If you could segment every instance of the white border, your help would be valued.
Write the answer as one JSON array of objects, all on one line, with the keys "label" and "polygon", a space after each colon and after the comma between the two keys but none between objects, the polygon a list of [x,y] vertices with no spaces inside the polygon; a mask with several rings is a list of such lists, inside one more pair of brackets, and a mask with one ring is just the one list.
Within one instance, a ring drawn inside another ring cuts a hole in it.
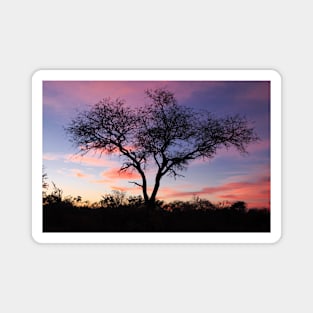
[{"label": "white border", "polygon": [[[32,238],[39,243],[151,243],[199,243],[276,243],[281,237],[281,76],[276,70],[195,70],[181,69],[167,70],[163,69],[141,70],[111,70],[40,70],[34,73],[32,77],[32,202]],[[246,80],[259,80],[271,81],[271,210],[271,233],[165,233],[43,233],[42,228],[42,139],[42,84],[43,80],[71,80],[78,81],[82,80],[101,81],[121,80],[126,81],[146,80],[150,81],[167,80],[186,81],[195,80],[235,81]]]}]

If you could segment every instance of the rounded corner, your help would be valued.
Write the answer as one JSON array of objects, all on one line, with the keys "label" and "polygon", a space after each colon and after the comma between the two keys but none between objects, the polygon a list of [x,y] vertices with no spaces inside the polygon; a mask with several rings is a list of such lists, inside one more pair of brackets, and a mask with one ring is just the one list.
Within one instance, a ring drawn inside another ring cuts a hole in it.
[{"label": "rounded corner", "polygon": [[32,241],[37,244],[42,244],[43,243],[38,236],[38,234],[35,234],[33,231],[31,234]]},{"label": "rounded corner", "polygon": [[38,69],[34,71],[31,76],[32,81],[34,81],[41,77],[41,76],[44,71],[45,70],[39,69]]},{"label": "rounded corner", "polygon": [[276,79],[281,82],[282,82],[282,75],[280,71],[276,69],[270,69],[271,75],[274,79]]},{"label": "rounded corner", "polygon": [[274,244],[278,244],[282,239],[282,233],[280,232],[276,234],[273,236],[273,237],[272,241],[269,243]]}]

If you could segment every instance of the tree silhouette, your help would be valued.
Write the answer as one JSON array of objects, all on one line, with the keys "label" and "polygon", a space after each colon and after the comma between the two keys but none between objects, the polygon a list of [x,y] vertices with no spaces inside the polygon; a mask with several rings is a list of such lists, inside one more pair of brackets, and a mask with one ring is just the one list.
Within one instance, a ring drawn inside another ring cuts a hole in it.
[{"label": "tree silhouette", "polygon": [[[150,207],[154,207],[162,176],[169,175],[176,178],[182,170],[186,169],[190,161],[198,158],[209,159],[213,158],[219,149],[234,147],[241,153],[246,153],[247,145],[259,139],[257,135],[245,117],[238,115],[221,118],[214,117],[210,112],[204,110],[200,111],[178,105],[174,93],[164,88],[145,91],[148,101],[145,105],[138,107],[127,106],[124,100],[108,98],[104,99],[88,109],[79,113],[65,129],[72,143],[79,149],[79,153],[83,155],[91,151],[110,154],[117,153],[122,157],[123,161],[120,171],[137,171],[141,178],[141,182],[135,181],[131,183],[141,187],[145,203]],[[150,196],[148,191],[146,171],[149,165],[155,169],[154,185]]]},{"label": "tree silhouette", "polygon": [[104,195],[100,201],[100,205],[103,207],[117,208],[120,207],[126,203],[126,193],[121,191],[113,190],[111,194],[108,194]]}]

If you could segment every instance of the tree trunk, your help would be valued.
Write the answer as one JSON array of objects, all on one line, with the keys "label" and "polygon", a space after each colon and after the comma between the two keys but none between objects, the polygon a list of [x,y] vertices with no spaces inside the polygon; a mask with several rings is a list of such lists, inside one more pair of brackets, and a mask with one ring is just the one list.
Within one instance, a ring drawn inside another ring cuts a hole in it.
[{"label": "tree trunk", "polygon": [[161,178],[162,177],[160,173],[159,172],[156,176],[154,188],[152,193],[148,202],[149,207],[154,208],[155,208],[156,204],[155,202],[156,200],[156,196],[160,186],[160,182]]},{"label": "tree trunk", "polygon": [[147,203],[149,201],[149,197],[147,191],[147,184],[146,179],[144,174],[142,174],[142,190],[144,198],[145,203]]}]

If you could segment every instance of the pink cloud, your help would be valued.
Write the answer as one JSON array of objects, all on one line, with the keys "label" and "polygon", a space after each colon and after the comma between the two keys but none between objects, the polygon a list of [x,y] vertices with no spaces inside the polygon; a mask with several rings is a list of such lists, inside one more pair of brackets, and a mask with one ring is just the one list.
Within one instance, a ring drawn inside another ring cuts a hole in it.
[{"label": "pink cloud", "polygon": [[43,160],[49,161],[53,161],[57,160],[62,159],[63,155],[59,154],[49,153],[44,153],[43,156]]},{"label": "pink cloud", "polygon": [[134,172],[128,172],[130,171],[124,172],[119,172],[119,168],[111,168],[110,170],[102,172],[101,175],[102,176],[106,178],[114,180],[119,179],[140,179],[141,177],[138,173]]},{"label": "pink cloud", "polygon": [[124,192],[129,192],[133,193],[136,192],[138,194],[142,195],[142,189],[138,186],[128,187],[124,186],[112,185],[110,186],[111,190],[116,190]]},{"label": "pink cloud", "polygon": [[270,83],[268,82],[262,82],[264,83],[256,82],[250,82],[249,84],[250,88],[247,89],[244,93],[240,93],[237,97],[241,100],[255,101],[256,100],[262,100],[264,101],[269,99],[270,97]]},{"label": "pink cloud", "polygon": [[77,108],[82,105],[92,105],[107,97],[114,99],[118,98],[126,100],[128,105],[136,106],[144,104],[147,100],[144,93],[145,89],[154,89],[162,87],[170,88],[175,94],[178,101],[181,101],[187,99],[195,92],[203,90],[213,89],[214,87],[223,85],[223,82],[218,82],[162,81],[44,81],[44,97],[43,101],[44,105],[49,107],[62,114],[69,110],[73,111],[74,108]]},{"label": "pink cloud", "polygon": [[262,139],[261,141],[254,143],[250,144],[247,150],[250,154],[265,150],[270,149],[270,140],[268,139]]},{"label": "pink cloud", "polygon": [[200,158],[190,161],[190,165],[201,165],[206,164],[209,162],[218,158],[224,158],[235,159],[244,160],[245,156],[249,156],[249,158],[253,157],[255,155],[257,158],[257,153],[271,149],[270,148],[270,141],[268,140],[261,140],[261,141],[254,143],[250,144],[247,149],[248,154],[243,155],[233,147],[229,148],[230,149],[222,148],[216,152],[218,153],[211,159],[202,159]]},{"label": "pink cloud", "polygon": [[230,194],[226,194],[228,195],[222,195],[218,197],[223,198],[224,198],[228,200],[233,199],[237,200],[238,197],[236,195]]},{"label": "pink cloud", "polygon": [[270,182],[268,177],[262,177],[256,181],[252,182],[248,181],[236,182],[225,183],[225,184],[213,187],[205,187],[199,190],[187,191],[180,191],[173,188],[163,188],[160,191],[160,195],[169,199],[189,199],[195,195],[213,199],[217,200],[219,199],[224,200],[229,199],[233,201],[245,201],[249,207],[270,207]]},{"label": "pink cloud", "polygon": [[[119,172],[119,168],[118,167],[114,167],[106,171],[104,171],[100,174],[102,178],[97,180],[93,180],[91,181],[92,183],[103,184],[112,184],[117,183],[121,180],[136,180],[141,179],[140,175],[138,173],[134,172]],[[117,187],[120,188],[127,188],[127,190],[134,190],[134,187]],[[114,189],[115,186],[111,186],[111,189]],[[139,188],[136,185],[135,189]]]},{"label": "pink cloud", "polygon": [[86,156],[88,155],[83,156],[72,154],[68,154],[64,156],[64,158],[66,162],[77,163],[84,165],[94,166],[99,167],[109,167],[116,166],[117,162],[110,160],[100,156],[99,154],[95,154],[91,156]]}]

